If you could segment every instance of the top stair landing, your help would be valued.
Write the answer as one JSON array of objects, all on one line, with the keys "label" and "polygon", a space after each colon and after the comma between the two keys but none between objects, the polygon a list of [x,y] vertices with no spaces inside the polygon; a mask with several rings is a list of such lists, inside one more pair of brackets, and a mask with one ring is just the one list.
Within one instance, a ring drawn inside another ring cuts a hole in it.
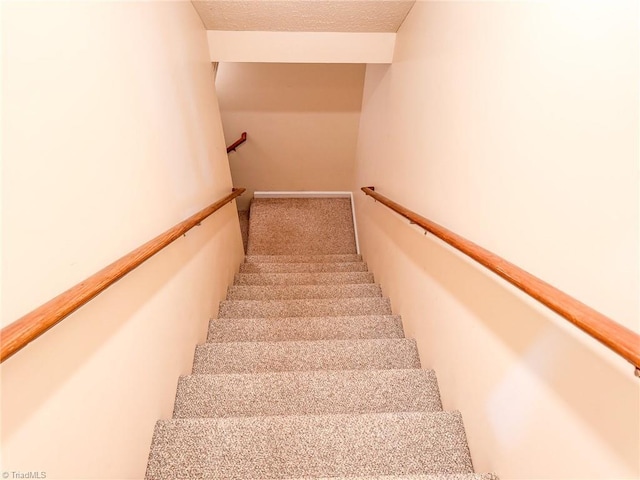
[{"label": "top stair landing", "polygon": [[250,214],[249,235],[247,255],[340,255],[357,253],[351,203],[350,198],[257,198],[252,201]]}]

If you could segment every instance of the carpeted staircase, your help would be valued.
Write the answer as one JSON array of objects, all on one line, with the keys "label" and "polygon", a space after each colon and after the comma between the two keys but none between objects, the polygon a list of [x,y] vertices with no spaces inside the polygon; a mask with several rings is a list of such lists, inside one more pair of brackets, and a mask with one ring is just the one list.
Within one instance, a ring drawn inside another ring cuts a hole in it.
[{"label": "carpeted staircase", "polygon": [[179,379],[173,419],[157,421],[146,474],[146,479],[231,478],[235,479],[374,478],[472,480],[496,479],[492,474],[474,474],[460,413],[443,411],[434,371],[421,369],[415,342],[404,337],[400,317],[392,315],[391,305],[356,251],[350,199],[257,199],[252,203],[247,257],[219,309],[219,318],[210,322],[207,343],[197,346],[192,374]]}]

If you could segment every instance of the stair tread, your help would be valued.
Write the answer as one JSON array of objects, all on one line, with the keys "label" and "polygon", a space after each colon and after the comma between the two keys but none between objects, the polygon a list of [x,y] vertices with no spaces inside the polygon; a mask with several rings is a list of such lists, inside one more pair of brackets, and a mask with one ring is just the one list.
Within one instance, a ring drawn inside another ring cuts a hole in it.
[{"label": "stair tread", "polygon": [[382,297],[382,292],[379,284],[365,284],[316,285],[282,285],[270,286],[248,285],[235,285],[228,288],[226,300],[266,300],[310,298],[342,298],[365,297]]},{"label": "stair tread", "polygon": [[208,342],[235,342],[322,340],[378,338],[403,338],[404,334],[400,317],[392,315],[369,315],[367,316],[354,316],[290,317],[259,318],[241,319],[214,319],[209,322]]},{"label": "stair tread", "polygon": [[358,254],[334,254],[332,255],[245,255],[245,263],[266,263],[270,262],[279,263],[309,263],[340,262],[362,262],[362,256]]},{"label": "stair tread", "polygon": [[324,272],[367,272],[367,265],[363,262],[329,262],[321,263],[317,262],[311,263],[277,263],[270,262],[266,263],[241,263],[239,269],[239,273],[301,273]]},{"label": "stair tread", "polygon": [[312,273],[239,273],[234,276],[234,285],[305,285],[328,284],[347,284],[374,283],[374,275],[370,272],[316,272]]},{"label": "stair tread", "polygon": [[285,478],[311,476],[321,477],[445,473],[473,473],[472,466],[461,417],[458,412],[400,412],[400,413],[254,417],[213,419],[175,419],[158,421],[154,433],[146,476],[149,479],[182,478]]},{"label": "stair tread", "polygon": [[380,339],[299,341],[206,343],[197,346],[194,358],[193,373],[254,373],[276,371],[317,370],[387,369],[421,368],[414,339],[401,338],[386,338]]},{"label": "stair tread", "polygon": [[173,418],[238,416],[305,415],[404,411],[440,411],[442,407],[434,370],[410,369],[396,370],[356,370],[279,372],[252,374],[200,375],[183,376],[179,379]]}]

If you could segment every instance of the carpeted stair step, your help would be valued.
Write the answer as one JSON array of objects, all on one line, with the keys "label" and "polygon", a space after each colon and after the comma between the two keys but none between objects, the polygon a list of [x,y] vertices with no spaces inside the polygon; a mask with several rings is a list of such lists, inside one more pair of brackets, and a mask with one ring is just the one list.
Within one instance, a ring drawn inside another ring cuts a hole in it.
[{"label": "carpeted stair step", "polygon": [[239,273],[235,275],[234,284],[237,285],[309,285],[332,284],[349,284],[374,283],[374,277],[372,273],[368,272],[331,272],[327,273],[319,272],[314,273]]},{"label": "carpeted stair step", "polygon": [[435,373],[431,370],[413,369],[395,370],[363,370],[307,371],[250,374],[198,375],[183,376],[179,379],[173,418],[207,417],[340,414],[347,413],[376,413],[400,411],[438,411],[442,409]]},{"label": "carpeted stair step", "polygon": [[301,341],[205,343],[197,346],[194,358],[193,374],[255,373],[285,371],[374,369],[396,369],[421,368],[415,341],[411,339],[401,338],[386,338],[381,339]]},{"label": "carpeted stair step", "polygon": [[443,411],[434,371],[421,369],[415,340],[405,338],[400,317],[391,315],[391,306],[357,252],[350,198],[258,198],[253,200],[246,257],[219,308],[219,318],[210,321],[207,342],[196,347],[192,373],[179,378],[173,419],[156,422],[146,475],[149,480],[196,478],[319,480],[498,480],[493,474],[474,474],[460,413]]},{"label": "carpeted stair step", "polygon": [[341,285],[300,285],[278,286],[229,286],[227,294],[226,300],[269,300],[312,299],[341,298],[370,297],[381,297],[382,293],[380,285],[376,284],[345,284]]},{"label": "carpeted stair step", "polygon": [[397,475],[439,473],[472,473],[473,471],[461,416],[458,412],[402,412],[398,413],[304,416],[283,416],[210,419],[175,419],[158,421],[154,432],[146,477],[153,480],[184,478],[211,478],[264,479],[271,478]]},{"label": "carpeted stair step", "polygon": [[373,315],[371,316],[322,317],[286,317],[247,319],[214,319],[210,321],[207,342],[260,342],[318,340],[394,338],[404,338],[404,333],[400,316],[384,315]]},{"label": "carpeted stair step", "polygon": [[244,263],[240,264],[239,273],[300,273],[323,272],[367,272],[367,267],[366,263],[362,262],[314,263]]},{"label": "carpeted stair step", "polygon": [[351,202],[350,198],[254,198],[252,202],[247,253],[264,255],[296,255],[357,254]]},{"label": "carpeted stair step", "polygon": [[358,262],[362,262],[362,256],[358,254],[338,254],[334,255],[245,255],[245,263],[315,263]]},{"label": "carpeted stair step", "polygon": [[218,318],[262,318],[285,317],[320,316],[380,315],[388,315],[392,313],[389,299],[382,297],[366,297],[360,298],[314,299],[276,300],[227,300],[220,302]]},{"label": "carpeted stair step", "polygon": [[296,479],[288,479],[291,480],[500,480],[494,473],[468,473],[466,474],[442,474],[420,475],[401,475],[387,476],[365,477],[324,477],[320,478],[316,477],[300,477]]}]

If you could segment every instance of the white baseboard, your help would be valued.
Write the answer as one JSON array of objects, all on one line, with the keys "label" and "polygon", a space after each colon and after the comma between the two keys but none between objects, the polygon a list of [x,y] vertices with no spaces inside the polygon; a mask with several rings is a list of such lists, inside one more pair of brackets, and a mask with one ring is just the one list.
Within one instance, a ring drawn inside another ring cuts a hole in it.
[{"label": "white baseboard", "polygon": [[347,191],[254,191],[254,198],[351,198],[352,196],[351,192]]},{"label": "white baseboard", "polygon": [[358,254],[360,254],[360,250],[359,243],[354,206],[353,195],[352,191],[256,191],[252,194],[254,198],[349,198],[351,202],[352,217],[354,228],[356,248]]}]

